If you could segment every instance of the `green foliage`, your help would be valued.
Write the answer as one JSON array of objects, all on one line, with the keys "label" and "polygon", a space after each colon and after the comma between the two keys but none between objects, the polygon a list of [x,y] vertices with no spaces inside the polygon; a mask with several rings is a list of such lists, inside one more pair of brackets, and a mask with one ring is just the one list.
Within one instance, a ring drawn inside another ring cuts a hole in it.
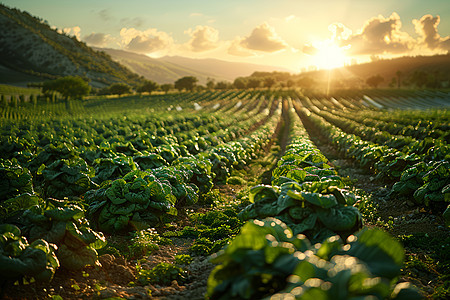
[{"label": "green foliage", "polygon": [[0,204],[4,201],[18,196],[26,193],[30,194],[34,194],[32,182],[32,176],[28,169],[24,168],[15,161],[4,160],[0,160]]},{"label": "green foliage", "polygon": [[171,185],[167,180],[160,180],[151,173],[142,171],[132,171],[121,179],[115,180],[106,184],[106,186],[96,190],[92,190],[85,194],[85,200],[90,206],[88,210],[88,214],[94,221],[97,227],[102,231],[112,233],[136,228],[141,229],[150,226],[159,224],[163,222],[160,217],[167,214],[172,215],[176,215],[177,211],[174,206],[176,202],[176,197],[172,194]]},{"label": "green foliage", "polygon": [[145,81],[142,85],[137,88],[137,92],[142,93],[142,92],[146,92],[150,93],[158,89],[159,87],[159,86],[156,82],[150,81]]},{"label": "green foliage", "polygon": [[192,76],[185,76],[175,81],[174,86],[177,89],[181,91],[181,90],[185,90],[192,91],[195,87],[198,80],[196,77]]},{"label": "green foliage", "polygon": [[49,81],[44,82],[42,89],[43,93],[48,93],[53,91],[55,92],[59,92],[63,97],[68,98],[80,98],[84,96],[89,94],[90,88],[89,84],[83,78],[76,76],[67,76],[55,80]]},{"label": "green foliage", "polygon": [[55,198],[62,199],[65,197],[69,197],[78,196],[83,194],[90,189],[97,185],[92,180],[95,170],[91,167],[89,167],[83,159],[79,158],[74,160],[58,160],[43,168],[40,172],[43,177],[43,183],[45,188],[45,192],[47,196]]},{"label": "green foliage", "polygon": [[320,244],[311,245],[303,235],[295,237],[289,227],[277,219],[269,218],[262,221],[256,220],[245,224],[240,233],[224,251],[213,257],[212,261],[219,264],[213,271],[208,280],[208,296],[212,299],[259,299],[267,297],[300,297],[308,299],[314,295],[323,299],[348,299],[353,297],[374,296],[380,299],[421,299],[420,295],[406,283],[391,286],[391,279],[400,274],[400,269],[403,263],[404,251],[401,245],[387,234],[378,230],[364,230],[349,238],[346,245],[336,236],[331,237]]},{"label": "green foliage", "polygon": [[191,256],[185,254],[175,255],[175,264],[178,265],[187,265],[191,263],[192,261],[192,260]]},{"label": "green foliage", "polygon": [[142,269],[139,263],[136,267],[138,274],[138,282],[144,285],[149,283],[154,284],[166,285],[170,285],[173,280],[180,282],[184,282],[187,278],[187,272],[180,267],[176,265],[164,262],[160,263],[150,270]]},{"label": "green foliage", "polygon": [[131,91],[131,87],[128,85],[124,83],[115,83],[111,85],[110,85],[108,89],[110,94],[120,95],[125,94],[129,94]]},{"label": "green foliage", "polygon": [[159,249],[159,245],[172,244],[171,240],[160,236],[156,231],[156,230],[152,228],[148,228],[148,229],[137,231],[134,233],[133,237],[130,241],[131,245],[128,245],[128,257],[132,258],[141,257],[149,254],[154,251]]},{"label": "green foliage", "polygon": [[25,234],[32,241],[42,239],[50,243],[55,243],[58,247],[57,256],[62,266],[71,270],[77,270],[82,268],[87,265],[94,265],[98,264],[97,254],[96,249],[100,249],[106,245],[106,241],[102,234],[92,230],[88,221],[84,217],[84,210],[81,206],[73,204],[69,204],[63,201],[60,202],[54,201],[47,209],[37,206],[23,212],[21,219],[25,222],[22,227]]},{"label": "green foliage", "polygon": [[59,265],[59,262],[55,254],[57,247],[41,239],[36,240],[32,243],[28,244],[27,239],[21,235],[21,231],[17,226],[9,224],[0,224],[0,281],[2,284],[7,280],[25,280],[29,282],[32,279],[42,281],[50,281]]}]

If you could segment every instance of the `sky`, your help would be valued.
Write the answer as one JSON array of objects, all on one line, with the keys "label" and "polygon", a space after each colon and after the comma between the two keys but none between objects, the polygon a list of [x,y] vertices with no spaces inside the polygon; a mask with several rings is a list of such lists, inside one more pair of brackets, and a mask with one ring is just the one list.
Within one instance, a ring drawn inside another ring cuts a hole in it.
[{"label": "sky", "polygon": [[375,59],[409,55],[429,55],[447,53],[450,49],[450,2],[446,0],[356,0],[271,0],[185,0],[56,0],[0,0],[2,4],[22,10],[48,21],[49,25],[93,46],[120,49],[157,57],[168,55],[195,58],[215,58],[230,61],[246,62],[283,67],[293,72],[316,68],[331,68],[353,63],[360,63]]}]

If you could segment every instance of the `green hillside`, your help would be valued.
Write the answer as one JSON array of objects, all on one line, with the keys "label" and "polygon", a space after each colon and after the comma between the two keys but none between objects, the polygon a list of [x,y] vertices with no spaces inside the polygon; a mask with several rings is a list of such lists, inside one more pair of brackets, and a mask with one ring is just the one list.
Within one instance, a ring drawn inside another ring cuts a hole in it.
[{"label": "green hillside", "polygon": [[0,62],[0,82],[9,84],[24,85],[28,82],[39,81],[70,75],[82,76],[90,80],[92,86],[99,87],[105,86],[115,82],[125,82],[129,84],[135,84],[142,80],[139,75],[133,73],[125,67],[114,61],[104,53],[96,51],[74,37],[59,33],[56,29],[52,29],[47,22],[39,18],[32,16],[26,12],[0,5]]}]

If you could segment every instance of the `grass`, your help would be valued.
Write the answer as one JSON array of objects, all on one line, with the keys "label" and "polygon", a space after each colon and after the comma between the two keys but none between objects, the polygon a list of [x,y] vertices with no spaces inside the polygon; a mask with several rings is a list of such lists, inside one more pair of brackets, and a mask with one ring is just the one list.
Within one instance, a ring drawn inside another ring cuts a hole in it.
[{"label": "grass", "polygon": [[29,88],[13,86],[12,85],[0,84],[0,95],[24,95],[41,94],[41,93],[40,89],[36,88]]}]

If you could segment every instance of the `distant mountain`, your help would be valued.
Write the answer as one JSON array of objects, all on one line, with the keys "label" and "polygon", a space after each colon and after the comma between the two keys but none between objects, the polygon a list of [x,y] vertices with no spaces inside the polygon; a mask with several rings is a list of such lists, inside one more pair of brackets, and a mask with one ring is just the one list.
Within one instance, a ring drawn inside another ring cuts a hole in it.
[{"label": "distant mountain", "polygon": [[198,78],[201,83],[205,83],[208,77],[217,78],[224,81],[226,78],[219,77],[211,73],[199,71],[194,69],[173,63],[164,61],[165,60],[151,58],[145,55],[116,49],[94,48],[95,50],[102,51],[108,55],[117,62],[127,67],[134,72],[149,80],[155,81],[160,84],[167,83],[173,83],[178,79],[185,76],[194,76]]},{"label": "distant mountain", "polygon": [[231,62],[215,59],[194,59],[177,56],[167,56],[157,59],[151,58],[145,55],[129,52],[121,50],[111,49],[93,48],[99,51],[102,51],[111,56],[116,61],[126,66],[131,70],[147,79],[152,80],[158,83],[172,83],[181,77],[186,76],[196,76],[202,84],[206,83],[207,78],[213,78],[217,81],[227,80],[232,82],[236,77],[249,75],[255,71],[263,71],[267,72],[276,71],[289,71],[280,67],[267,66],[255,64]]},{"label": "distant mountain", "polygon": [[216,75],[213,77],[222,77],[232,82],[236,78],[242,76],[248,76],[255,72],[271,72],[275,71],[286,72],[290,72],[290,70],[281,67],[246,63],[224,61],[216,59],[194,59],[177,56],[168,56],[158,59],[163,61],[172,63],[193,69],[203,72],[208,72]]},{"label": "distant mountain", "polygon": [[125,82],[129,84],[136,84],[142,81],[142,78],[125,67],[114,61],[106,54],[94,50],[75,38],[59,33],[40,18],[34,17],[27,12],[9,8],[0,3],[0,83],[23,85],[31,81],[38,81],[70,75],[79,75],[90,79],[93,86],[102,87],[115,82]]}]

